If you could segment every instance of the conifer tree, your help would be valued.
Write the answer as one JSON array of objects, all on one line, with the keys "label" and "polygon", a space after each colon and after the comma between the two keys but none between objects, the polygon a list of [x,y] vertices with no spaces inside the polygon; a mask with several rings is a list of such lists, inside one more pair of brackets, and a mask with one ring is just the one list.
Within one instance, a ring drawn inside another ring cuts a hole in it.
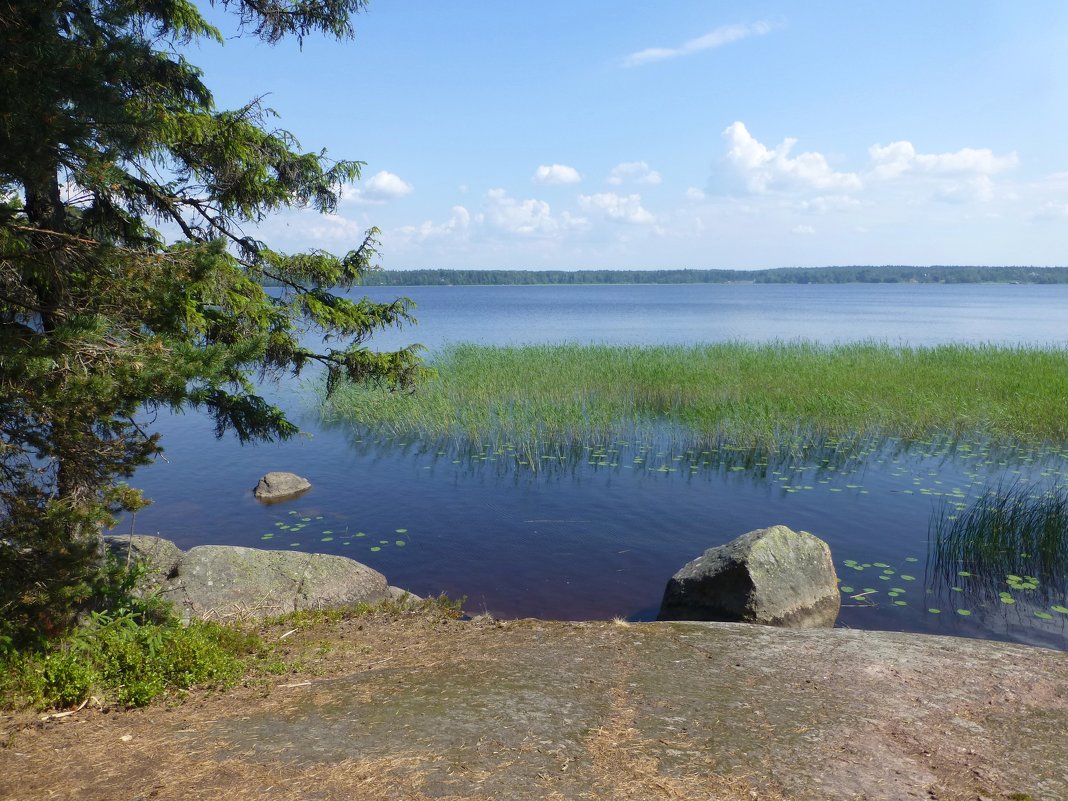
[{"label": "conifer tree", "polygon": [[[246,232],[274,211],[292,206],[332,212],[343,185],[360,177],[360,162],[330,160],[324,152],[305,152],[291,134],[274,126],[271,112],[256,99],[239,109],[218,109],[199,69],[183,56],[189,43],[223,39],[191,0],[0,0],[0,592],[0,617],[20,609],[39,622],[82,600],[86,573],[101,553],[101,532],[121,510],[135,510],[145,502],[121,482],[162,450],[147,422],[155,409],[195,409],[211,415],[219,435],[232,430],[242,441],[287,438],[296,428],[258,394],[255,380],[299,373],[313,363],[324,368],[328,389],[344,378],[407,385],[421,370],[414,348],[379,354],[366,341],[375,329],[411,320],[408,301],[380,304],[334,294],[329,288],[349,288],[372,268],[377,243],[373,229],[343,257],[320,251],[286,255]],[[217,5],[237,16],[243,34],[270,42],[319,34],[346,39],[366,0],[218,0]],[[316,350],[302,344],[307,328],[319,329],[328,345]]]}]

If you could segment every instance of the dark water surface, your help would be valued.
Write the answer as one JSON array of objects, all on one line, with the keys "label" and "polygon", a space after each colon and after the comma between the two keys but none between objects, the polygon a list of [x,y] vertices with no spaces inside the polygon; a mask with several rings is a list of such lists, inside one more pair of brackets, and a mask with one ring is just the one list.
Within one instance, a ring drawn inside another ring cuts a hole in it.
[{"label": "dark water surface", "polygon": [[[184,547],[212,543],[339,553],[361,560],[415,593],[466,596],[469,612],[576,619],[653,617],[669,575],[705,549],[755,528],[780,523],[809,531],[830,542],[844,590],[840,625],[989,637],[1068,648],[1065,564],[1014,552],[984,563],[947,561],[928,540],[932,520],[956,514],[993,486],[1034,486],[1037,493],[1068,486],[1068,444],[1032,451],[992,452],[981,443],[862,443],[851,450],[831,445],[787,458],[662,441],[595,443],[555,459],[529,459],[503,444],[405,442],[319,421],[313,390],[293,384],[267,388],[308,434],[283,444],[239,447],[233,439],[214,440],[208,422],[196,416],[160,416],[154,428],[163,432],[167,460],[141,470],[134,483],[156,502],[133,520],[137,531],[165,535]],[[418,302],[419,327],[378,338],[381,348],[418,340],[433,350],[460,341],[500,344],[575,342],[654,344],[805,339],[827,343],[866,340],[915,345],[961,342],[1065,347],[1068,342],[1068,286],[786,285],[372,288],[367,294],[382,300],[406,293]],[[252,498],[251,487],[268,470],[290,470],[310,478],[314,489],[297,500],[267,507]],[[1041,574],[1010,587],[1008,576]]]}]

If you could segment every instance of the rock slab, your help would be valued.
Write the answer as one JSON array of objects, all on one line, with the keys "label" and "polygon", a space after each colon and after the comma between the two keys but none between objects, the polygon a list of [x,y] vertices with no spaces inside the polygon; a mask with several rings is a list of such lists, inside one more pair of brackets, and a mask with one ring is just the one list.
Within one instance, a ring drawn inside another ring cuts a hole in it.
[{"label": "rock slab", "polygon": [[294,496],[302,493],[311,488],[311,483],[306,479],[290,472],[272,471],[263,476],[260,480],[254,491],[255,496],[262,500],[277,500]]},{"label": "rock slab", "polygon": [[383,601],[394,597],[383,574],[343,556],[267,550],[235,546],[198,546],[183,552],[171,541],[156,536],[108,537],[108,546],[117,556],[142,562],[147,569],[140,588],[143,593],[155,593],[174,603],[184,620],[195,618],[225,620],[266,618],[302,609],[315,609]]},{"label": "rock slab", "polygon": [[840,596],[829,545],[807,532],[796,532],[781,524],[767,528],[751,531],[724,545],[712,548],[682,568],[668,582],[659,613],[660,620],[684,620],[740,622],[795,628],[832,627],[840,607]]}]

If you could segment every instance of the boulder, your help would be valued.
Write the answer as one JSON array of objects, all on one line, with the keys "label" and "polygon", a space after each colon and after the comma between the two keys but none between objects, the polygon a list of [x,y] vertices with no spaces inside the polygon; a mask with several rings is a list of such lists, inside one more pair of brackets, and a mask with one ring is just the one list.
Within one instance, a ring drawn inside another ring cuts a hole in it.
[{"label": "boulder", "polygon": [[107,535],[104,544],[119,562],[129,564],[140,563],[145,569],[138,583],[138,591],[145,595],[159,592],[169,577],[174,574],[183,556],[183,551],[173,542],[158,536],[140,535]]},{"label": "boulder", "polygon": [[263,476],[260,480],[254,491],[256,497],[262,500],[276,500],[295,496],[311,488],[311,484],[308,480],[293,473],[277,471],[272,471]]},{"label": "boulder", "polygon": [[235,546],[209,546],[194,547],[184,554],[174,573],[163,586],[163,595],[175,603],[184,618],[238,619],[271,617],[302,609],[316,609],[382,601],[391,597],[388,583],[382,574],[354,560],[340,556],[284,551],[274,551]]},{"label": "boulder", "polygon": [[778,525],[747,533],[724,545],[710,549],[677,572],[667,584],[658,619],[745,622],[794,628],[816,628],[833,626],[840,607],[840,596],[829,545],[809,533],[793,531],[785,526]]},{"label": "boulder", "polygon": [[120,561],[140,562],[147,568],[136,590],[143,596],[157,595],[174,603],[180,616],[187,621],[194,618],[226,620],[267,618],[300,609],[317,609],[403,598],[404,590],[390,586],[382,574],[348,557],[290,551],[273,551],[237,546],[199,546],[183,552],[172,542],[160,537],[136,535],[106,537],[107,546]]}]

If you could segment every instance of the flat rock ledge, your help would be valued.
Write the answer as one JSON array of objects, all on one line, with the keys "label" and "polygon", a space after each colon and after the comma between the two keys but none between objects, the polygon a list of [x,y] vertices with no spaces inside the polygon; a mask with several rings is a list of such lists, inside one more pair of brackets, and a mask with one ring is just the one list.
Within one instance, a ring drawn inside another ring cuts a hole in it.
[{"label": "flat rock ledge", "polygon": [[213,619],[222,621],[267,618],[302,609],[319,609],[394,599],[404,592],[390,587],[385,577],[373,569],[346,557],[322,554],[267,550],[236,546],[204,545],[184,551],[162,537],[134,535],[107,537],[107,545],[119,559],[143,563],[148,568],[139,591],[156,594],[174,603],[183,619]]},{"label": "flat rock ledge", "polygon": [[781,524],[749,532],[723,545],[709,549],[678,571],[668,582],[659,614],[660,620],[689,620],[751,623],[792,628],[820,628],[833,626],[840,608],[840,595],[829,545],[807,532],[796,532]]},{"label": "flat rock ledge", "polygon": [[272,471],[263,476],[258,483],[254,491],[255,497],[264,501],[272,501],[286,499],[301,494],[311,488],[311,484],[307,479],[290,472]]},{"label": "flat rock ledge", "polygon": [[1068,791],[1068,653],[959,638],[842,629],[796,630],[727,623],[560,623],[533,620],[474,623],[412,617],[298,632],[306,647],[327,638],[334,650],[308,672],[277,677],[276,686],[238,688],[181,706],[104,715],[88,711],[21,730],[0,753],[0,799],[38,798],[107,801],[140,793],[157,801],[192,799],[319,801],[384,801],[446,799],[457,801],[680,801],[1066,801]]}]

